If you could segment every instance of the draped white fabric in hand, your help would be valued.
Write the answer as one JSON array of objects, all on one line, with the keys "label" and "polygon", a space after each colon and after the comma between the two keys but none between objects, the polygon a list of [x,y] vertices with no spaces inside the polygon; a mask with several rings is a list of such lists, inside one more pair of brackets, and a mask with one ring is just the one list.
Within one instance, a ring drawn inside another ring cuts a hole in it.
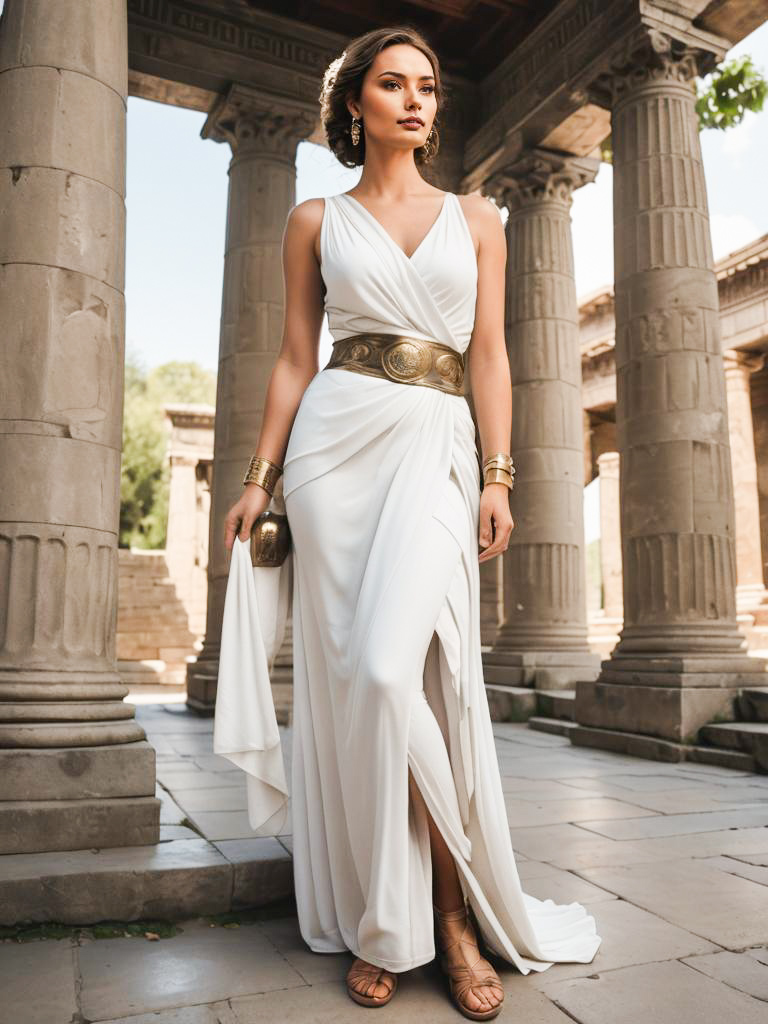
[{"label": "draped white fabric in hand", "polygon": [[[562,962],[591,963],[601,942],[593,917],[577,902],[558,905],[523,892],[515,863],[482,672],[478,548],[480,473],[474,425],[466,399],[437,389],[365,375],[339,367],[317,372],[301,399],[284,459],[283,495],[292,533],[292,600],[294,675],[291,792],[294,873],[300,931],[308,946],[318,952],[349,951],[377,965],[401,972],[435,958],[428,823],[422,809],[409,798],[408,768],[456,861],[461,883],[488,947],[526,974]],[[474,325],[478,261],[459,198],[447,192],[437,219],[410,258],[359,200],[344,194],[326,199],[321,231],[321,264],[330,331],[337,340],[365,331],[415,335],[466,351]],[[263,806],[250,805],[252,826],[262,825],[284,793],[265,766],[265,749],[274,750],[274,729],[243,722],[238,732],[254,739]],[[267,659],[259,650],[231,690],[268,693]],[[242,697],[241,714],[270,717],[262,702]],[[266,614],[260,606],[251,621],[259,630]],[[240,643],[250,645],[247,622]]]}]

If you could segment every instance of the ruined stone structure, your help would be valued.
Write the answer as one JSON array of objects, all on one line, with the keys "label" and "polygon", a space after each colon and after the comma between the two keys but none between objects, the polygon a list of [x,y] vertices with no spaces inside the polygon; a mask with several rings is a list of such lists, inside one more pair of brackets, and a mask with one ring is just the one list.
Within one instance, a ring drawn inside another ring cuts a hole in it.
[{"label": "ruined stone structure", "polygon": [[[482,191],[510,207],[508,338],[520,444],[515,502],[521,525],[505,564],[503,624],[488,671],[538,687],[577,684],[575,741],[677,758],[696,725],[705,723],[762,664],[745,656],[736,617],[733,489],[723,364],[705,192],[690,84],[766,16],[758,0],[530,0],[482,11],[494,23],[471,35],[475,2],[414,3],[405,7],[442,55],[451,96],[432,180],[451,191]],[[149,844],[159,836],[153,752],[124,697],[115,662],[116,572],[122,399],[125,115],[128,93],[207,112],[203,137],[232,148],[212,489],[206,644],[188,679],[189,704],[207,714],[213,707],[226,562],[220,521],[236,495],[260,422],[265,388],[279,342],[282,308],[278,246],[294,192],[295,148],[302,139],[320,140],[317,96],[323,71],[350,37],[377,25],[378,6],[315,0],[303,6],[259,0],[6,0],[0,26],[0,300],[4,391],[0,455],[6,484],[0,493],[0,610],[0,852]],[[577,321],[567,209],[570,193],[594,174],[597,145],[612,131],[615,156],[617,444],[620,460],[624,624],[619,645],[598,676],[586,646],[580,501],[584,454],[578,395]]]}]

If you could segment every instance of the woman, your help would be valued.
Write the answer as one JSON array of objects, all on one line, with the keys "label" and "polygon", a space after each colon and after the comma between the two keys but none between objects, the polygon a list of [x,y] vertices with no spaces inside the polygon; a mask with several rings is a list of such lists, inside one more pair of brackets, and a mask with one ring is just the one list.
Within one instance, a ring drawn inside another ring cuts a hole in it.
[{"label": "woman", "polygon": [[[345,166],[363,165],[360,181],[351,192],[298,204],[288,216],[283,245],[285,308],[282,346],[269,383],[263,424],[243,495],[226,517],[226,546],[246,542],[280,475],[293,544],[294,711],[291,780],[296,894],[301,934],[313,951],[355,953],[346,981],[350,996],[362,1005],[383,1006],[394,994],[398,973],[433,960],[436,942],[454,1001],[464,1016],[481,1021],[498,1015],[504,995],[499,976],[479,951],[475,923],[488,948],[526,973],[562,961],[591,962],[600,943],[593,920],[578,903],[558,906],[523,893],[515,866],[482,674],[480,643],[478,564],[505,552],[513,526],[509,505],[511,389],[504,334],[505,237],[495,206],[480,195],[459,196],[430,186],[418,171],[437,151],[436,119],[443,99],[438,59],[417,31],[399,28],[375,30],[353,41],[325,75],[321,112],[330,148]],[[474,424],[462,388],[466,350],[483,453],[482,493]],[[335,341],[330,363],[318,373],[318,343],[324,309]]]}]

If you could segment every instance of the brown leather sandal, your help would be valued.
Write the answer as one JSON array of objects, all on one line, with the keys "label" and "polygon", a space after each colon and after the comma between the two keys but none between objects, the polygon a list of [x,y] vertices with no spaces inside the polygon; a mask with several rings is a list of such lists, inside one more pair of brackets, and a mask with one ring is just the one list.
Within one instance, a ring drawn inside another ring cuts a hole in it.
[{"label": "brown leather sandal", "polygon": [[[346,980],[348,993],[353,1000],[362,1006],[377,1007],[385,1005],[391,1000],[397,987],[397,975],[383,968],[367,963],[357,956],[348,971]],[[374,992],[376,987],[379,982],[389,986],[389,991],[383,996],[363,994],[367,992]],[[353,985],[362,983],[363,991],[358,991]]]},{"label": "brown leather sandal", "polygon": [[[502,983],[495,971],[481,965],[482,959],[466,904],[454,911],[442,911],[433,904],[437,927],[441,966],[449,979],[452,1000],[461,1013],[469,1019],[483,1021],[492,1019],[500,1013],[504,999]],[[502,996],[498,1003],[487,1010],[473,1010],[463,1000],[468,990],[492,987],[502,990]],[[472,964],[468,964],[461,948],[462,944],[472,944],[479,952]],[[461,931],[456,926],[462,922]]]}]

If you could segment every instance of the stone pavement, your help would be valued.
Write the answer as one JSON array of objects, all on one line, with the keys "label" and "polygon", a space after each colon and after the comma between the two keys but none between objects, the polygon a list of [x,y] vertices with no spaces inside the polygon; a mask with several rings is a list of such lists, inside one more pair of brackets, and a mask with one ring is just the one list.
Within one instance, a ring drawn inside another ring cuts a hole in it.
[{"label": "stone pavement", "polygon": [[[685,1024],[695,1018],[698,1024],[768,1023],[768,777],[687,762],[666,764],[569,745],[567,738],[507,723],[494,725],[514,848],[524,890],[542,899],[583,903],[595,917],[603,943],[592,964],[562,964],[525,976],[491,956],[506,988],[505,1008],[497,1020],[536,1024]],[[351,1002],[342,983],[352,955],[315,955],[301,941],[294,913],[280,908],[243,915],[239,923],[199,917],[179,922],[168,935],[98,938],[88,927],[64,929],[64,937],[0,942],[0,1024],[254,1024],[268,1021],[325,1024],[363,1021],[367,1010]],[[243,842],[248,833],[242,774],[211,752],[212,724],[167,701],[164,705],[139,705],[136,712],[158,752],[158,776],[166,798],[162,841],[202,841],[192,824],[212,843]],[[378,1011],[375,1020],[429,1023],[464,1019],[451,1005],[436,962],[402,975],[394,1002]],[[290,852],[290,834],[278,840]]]}]

